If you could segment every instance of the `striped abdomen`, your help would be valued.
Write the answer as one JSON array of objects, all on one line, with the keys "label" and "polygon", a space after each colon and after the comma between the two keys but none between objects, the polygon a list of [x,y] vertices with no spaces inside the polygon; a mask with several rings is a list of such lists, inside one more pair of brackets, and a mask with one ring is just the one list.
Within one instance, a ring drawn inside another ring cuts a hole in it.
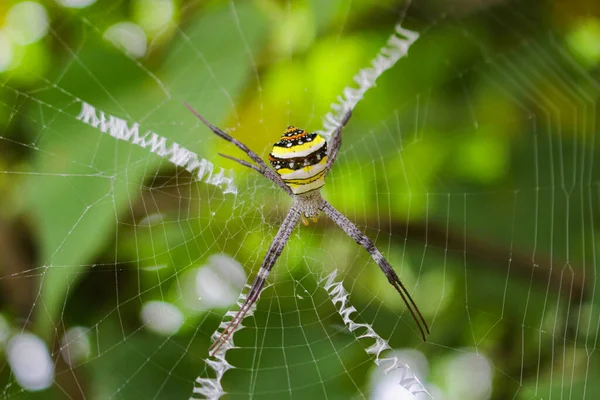
[{"label": "striped abdomen", "polygon": [[279,141],[275,144],[272,151],[269,155],[269,160],[276,171],[280,174],[284,181],[291,189],[294,194],[301,194],[321,188],[324,184],[324,177],[326,172],[327,156],[327,143],[323,137],[315,133],[310,133],[292,126],[289,126]]}]

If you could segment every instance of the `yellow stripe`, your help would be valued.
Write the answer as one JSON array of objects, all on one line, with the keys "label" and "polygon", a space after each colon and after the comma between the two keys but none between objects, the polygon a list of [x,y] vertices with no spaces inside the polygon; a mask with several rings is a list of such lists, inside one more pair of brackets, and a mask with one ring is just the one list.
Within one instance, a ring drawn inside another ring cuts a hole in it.
[{"label": "yellow stripe", "polygon": [[327,170],[324,170],[314,176],[308,178],[302,179],[296,179],[284,180],[284,182],[288,185],[304,185],[315,181],[321,178],[325,175],[326,171]]},{"label": "yellow stripe", "polygon": [[318,135],[311,141],[302,144],[289,147],[284,147],[274,146],[272,151],[272,155],[279,158],[283,156],[288,155],[295,153],[309,150],[313,147],[318,148],[326,140],[322,136]]},{"label": "yellow stripe", "polygon": [[316,181],[311,183],[300,185],[290,184],[288,185],[294,194],[300,194],[319,189],[324,186],[325,183],[324,178],[321,178]]},{"label": "yellow stripe", "polygon": [[[324,164],[327,162],[327,156],[324,156],[319,163],[300,168],[302,170],[308,173],[317,165]],[[298,171],[299,170],[295,170],[287,168],[281,168],[276,171],[281,175],[288,174]]]}]

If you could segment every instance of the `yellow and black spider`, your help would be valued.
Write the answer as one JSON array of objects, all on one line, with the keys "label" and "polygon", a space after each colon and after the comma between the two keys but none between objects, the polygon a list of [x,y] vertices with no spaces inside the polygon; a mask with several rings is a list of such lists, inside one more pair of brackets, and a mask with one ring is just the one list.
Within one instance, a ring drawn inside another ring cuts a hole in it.
[{"label": "yellow and black spider", "polygon": [[371,240],[364,234],[347,218],[321,197],[320,189],[325,183],[325,178],[334,163],[341,144],[341,133],[351,116],[351,111],[347,112],[333,135],[329,151],[325,139],[316,133],[310,133],[292,126],[288,127],[269,155],[269,160],[275,171],[270,168],[257,154],[241,143],[210,123],[189,105],[185,103],[192,113],[217,135],[241,149],[257,165],[224,154],[220,155],[256,171],[279,186],[289,195],[293,197],[294,202],[269,248],[261,266],[245,300],[240,309],[208,351],[213,356],[230,337],[260,295],[271,269],[281,253],[300,218],[308,226],[308,218],[316,222],[319,211],[323,211],[331,219],[353,239],[367,250],[399,294],[409,310],[419,329],[425,342],[429,329],[426,322],[407,290],[389,263]]}]

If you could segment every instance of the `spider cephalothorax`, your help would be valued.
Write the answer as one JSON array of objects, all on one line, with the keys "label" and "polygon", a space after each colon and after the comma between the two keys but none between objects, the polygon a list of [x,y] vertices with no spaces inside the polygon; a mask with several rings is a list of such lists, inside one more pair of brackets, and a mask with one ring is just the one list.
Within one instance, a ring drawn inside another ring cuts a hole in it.
[{"label": "spider cephalothorax", "polygon": [[365,235],[347,218],[321,197],[320,188],[324,185],[326,176],[332,167],[341,144],[341,131],[351,117],[351,111],[347,112],[333,135],[328,149],[326,140],[316,133],[308,133],[293,126],[288,127],[269,155],[269,160],[275,171],[271,169],[257,154],[241,143],[210,123],[186,103],[187,107],[207,126],[220,137],[234,144],[248,155],[255,164],[226,155],[222,156],[254,170],[273,182],[294,198],[294,203],[282,223],[276,236],[270,246],[254,281],[241,308],[210,348],[212,356],[226,343],[260,295],[271,269],[281,253],[301,217],[307,225],[306,217],[315,220],[321,210],[355,241],[366,249],[385,275],[390,283],[400,295],[416,323],[424,340],[429,330],[427,324],[407,290],[391,266],[376,247],[372,240]]}]

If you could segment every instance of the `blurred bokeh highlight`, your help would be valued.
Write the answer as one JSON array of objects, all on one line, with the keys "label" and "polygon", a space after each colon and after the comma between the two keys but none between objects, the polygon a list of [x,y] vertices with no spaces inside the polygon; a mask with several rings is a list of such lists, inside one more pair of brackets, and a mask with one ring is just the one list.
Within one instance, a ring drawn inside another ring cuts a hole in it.
[{"label": "blurred bokeh highlight", "polygon": [[[314,131],[356,73],[370,63],[398,23],[421,34],[407,56],[382,75],[358,105],[344,133],[341,155],[322,193],[371,237],[396,269],[433,331],[424,344],[403,304],[366,252],[322,216],[318,223],[296,230],[278,263],[253,317],[246,320],[227,359],[234,367],[221,381],[229,399],[463,399],[600,398],[598,260],[600,199],[596,116],[600,91],[600,5],[591,0],[524,2],[493,0],[413,1],[274,0],[224,1],[144,0],[104,1],[100,0],[8,1],[0,2],[0,390],[3,399],[189,399],[197,377],[215,375],[206,361],[211,336],[256,271],[291,201],[259,176],[216,154],[220,152],[242,157],[235,148],[219,140],[184,108],[184,101],[264,157],[288,124]],[[235,176],[238,194],[227,194],[139,146],[118,140],[77,120],[82,102],[178,143]],[[394,348],[386,353],[406,363],[429,392],[413,396],[399,383],[408,378],[400,371],[384,372],[365,351],[372,343],[347,330],[319,280],[337,268],[360,322],[368,324]]]}]

